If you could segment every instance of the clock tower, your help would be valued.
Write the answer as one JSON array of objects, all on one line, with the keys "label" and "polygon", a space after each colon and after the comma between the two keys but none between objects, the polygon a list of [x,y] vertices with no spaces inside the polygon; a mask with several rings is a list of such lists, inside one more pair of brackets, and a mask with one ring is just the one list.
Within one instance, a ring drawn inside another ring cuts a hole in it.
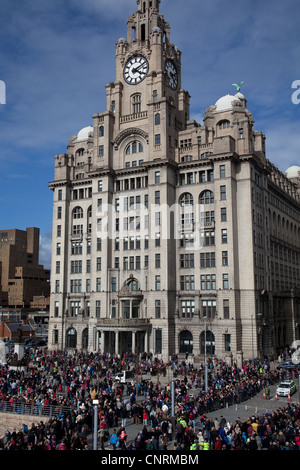
[{"label": "clock tower", "polygon": [[[178,143],[178,131],[183,130],[189,117],[189,95],[181,87],[181,51],[170,42],[170,27],[159,10],[160,0],[137,0],[138,10],[127,20],[127,37],[119,39],[116,44],[116,80],[106,85],[107,95],[107,112],[113,112],[114,119],[110,121],[113,126],[113,133],[118,142],[122,139],[121,132],[133,127],[146,136],[144,162],[160,158],[174,160],[174,153]],[[107,164],[113,168],[122,167],[122,162],[110,154]],[[115,145],[115,150],[119,149],[119,145]]]}]

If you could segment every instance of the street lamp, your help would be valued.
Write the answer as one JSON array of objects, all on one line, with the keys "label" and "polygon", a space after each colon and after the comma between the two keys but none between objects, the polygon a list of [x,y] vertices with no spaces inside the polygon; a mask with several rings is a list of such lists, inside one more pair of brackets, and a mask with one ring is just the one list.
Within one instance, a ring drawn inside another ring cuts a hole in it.
[{"label": "street lamp", "polygon": [[93,400],[94,410],[94,426],[93,445],[93,450],[97,450],[98,440],[98,408],[99,400]]}]

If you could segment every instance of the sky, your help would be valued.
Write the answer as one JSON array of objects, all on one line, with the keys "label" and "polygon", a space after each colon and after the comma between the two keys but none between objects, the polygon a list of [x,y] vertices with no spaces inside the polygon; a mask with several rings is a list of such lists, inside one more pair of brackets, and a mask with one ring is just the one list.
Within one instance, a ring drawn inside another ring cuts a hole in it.
[{"label": "sky", "polygon": [[[119,38],[126,37],[127,18],[137,10],[136,0],[8,0],[0,1],[0,230],[15,228],[22,230],[34,226],[40,228],[40,263],[50,269],[52,217],[52,193],[48,186],[54,175],[54,155],[66,152],[69,138],[91,123],[93,114],[106,110],[106,96],[105,85],[115,79],[115,44]],[[300,165],[300,4],[299,0],[183,0],[161,0],[160,10],[171,27],[171,41],[182,51],[182,87],[191,94],[190,109],[191,117],[201,124],[206,109],[225,94],[235,94],[233,83],[244,81],[242,92],[247,100],[247,107],[254,115],[255,129],[266,136],[267,158],[282,171],[293,165]]]}]

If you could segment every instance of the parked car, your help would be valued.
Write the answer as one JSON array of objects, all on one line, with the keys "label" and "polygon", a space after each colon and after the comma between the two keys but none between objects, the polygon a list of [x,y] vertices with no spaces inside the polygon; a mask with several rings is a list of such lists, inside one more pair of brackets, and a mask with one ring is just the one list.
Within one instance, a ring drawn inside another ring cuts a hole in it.
[{"label": "parked car", "polygon": [[294,370],[298,370],[299,366],[300,365],[292,361],[288,360],[289,361],[285,361],[277,366],[277,369],[285,369]]},{"label": "parked car", "polygon": [[295,382],[292,380],[287,380],[280,383],[277,388],[276,391],[277,396],[282,396],[286,397],[295,393],[297,388],[296,387]]}]

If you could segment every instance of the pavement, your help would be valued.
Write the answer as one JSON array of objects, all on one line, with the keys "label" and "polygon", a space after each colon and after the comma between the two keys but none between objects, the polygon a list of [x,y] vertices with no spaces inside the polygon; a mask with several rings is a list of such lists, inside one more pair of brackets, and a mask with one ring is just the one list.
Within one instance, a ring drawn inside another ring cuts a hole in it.
[{"label": "pavement", "polygon": [[[244,402],[237,405],[232,405],[225,408],[222,408],[206,414],[209,419],[216,419],[220,420],[221,417],[225,418],[227,422],[234,423],[238,419],[243,421],[253,416],[260,416],[286,406],[293,403],[300,403],[300,389],[296,380],[297,389],[296,393],[290,397],[290,401],[287,397],[276,397],[276,389],[278,384],[270,386],[270,395],[268,399],[264,395],[263,391],[252,398]],[[127,443],[131,441],[134,443],[136,437],[143,427],[143,424],[135,424],[132,418],[128,418],[126,424]],[[160,377],[160,382],[162,386],[166,386],[171,381],[172,377],[167,376],[165,377]],[[89,448],[93,450],[93,436],[89,435],[88,440]],[[200,417],[197,417],[196,422],[196,431],[198,431],[200,424]],[[188,392],[197,395],[200,389],[192,389]],[[168,448],[170,451],[173,447],[174,441],[170,441]],[[140,394],[136,401],[143,401],[144,397]],[[104,446],[108,450],[112,450],[112,446],[107,444]],[[110,428],[110,433],[112,432],[113,428]],[[155,377],[153,377],[153,382],[155,382]],[[276,364],[272,366],[276,367]]]}]

